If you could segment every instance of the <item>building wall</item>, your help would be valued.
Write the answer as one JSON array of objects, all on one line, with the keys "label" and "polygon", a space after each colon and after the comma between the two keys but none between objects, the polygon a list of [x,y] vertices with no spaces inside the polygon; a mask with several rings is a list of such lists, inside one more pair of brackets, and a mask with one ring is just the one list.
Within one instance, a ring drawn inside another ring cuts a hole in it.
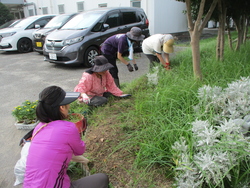
[{"label": "building wall", "polygon": [[188,25],[186,15],[182,12],[187,9],[186,8],[185,3],[174,1],[176,0],[153,0],[155,1],[149,0],[143,0],[142,3],[142,7],[145,11],[147,15],[149,20],[149,24],[150,34],[163,33],[173,33],[187,31],[187,29]]},{"label": "building wall", "polygon": [[[141,0],[141,8],[143,8],[149,20],[149,24],[150,34],[163,33],[173,33],[187,31],[187,22],[186,15],[183,14],[183,10],[187,10],[186,9],[185,3],[179,2],[175,0]],[[77,2],[84,2],[84,10],[88,10],[92,9],[97,8],[99,4],[106,3],[108,7],[122,7],[120,6],[131,7],[131,0],[87,0],[83,1],[79,0],[26,0],[28,6],[25,7],[24,13],[26,17],[29,16],[29,9],[37,8],[36,14],[43,14],[42,9],[44,7],[48,7],[48,14],[59,14],[58,5],[64,4],[65,13],[70,13],[77,12]]]}]

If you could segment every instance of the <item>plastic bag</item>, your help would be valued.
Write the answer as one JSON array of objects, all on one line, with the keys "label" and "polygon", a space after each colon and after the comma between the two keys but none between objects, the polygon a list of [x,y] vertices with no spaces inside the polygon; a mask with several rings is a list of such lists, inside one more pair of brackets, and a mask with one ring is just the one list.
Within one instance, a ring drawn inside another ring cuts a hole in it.
[{"label": "plastic bag", "polygon": [[26,142],[22,148],[21,153],[21,157],[17,162],[14,168],[14,172],[16,179],[15,184],[14,182],[14,186],[18,185],[22,183],[23,183],[25,174],[26,164],[27,157],[29,149],[31,142]]}]

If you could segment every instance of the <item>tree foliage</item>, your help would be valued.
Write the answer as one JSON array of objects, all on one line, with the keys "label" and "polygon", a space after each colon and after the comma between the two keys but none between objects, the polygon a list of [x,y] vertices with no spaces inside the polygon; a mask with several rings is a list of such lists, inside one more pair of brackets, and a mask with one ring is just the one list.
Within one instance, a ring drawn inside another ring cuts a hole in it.
[{"label": "tree foliage", "polygon": [[3,5],[5,4],[0,3],[0,25],[4,24],[4,23],[13,19],[14,19],[14,17],[10,12],[10,11],[7,6]]}]

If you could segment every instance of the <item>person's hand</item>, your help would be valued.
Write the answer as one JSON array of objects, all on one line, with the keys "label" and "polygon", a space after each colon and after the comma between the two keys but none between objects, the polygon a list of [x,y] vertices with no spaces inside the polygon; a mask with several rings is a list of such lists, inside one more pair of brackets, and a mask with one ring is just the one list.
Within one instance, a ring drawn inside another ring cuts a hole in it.
[{"label": "person's hand", "polygon": [[131,72],[133,71],[133,68],[130,63],[127,65],[128,70]]},{"label": "person's hand", "polygon": [[89,96],[84,93],[82,93],[81,95],[82,99],[82,103],[83,101],[86,105],[87,104],[90,102],[90,98],[88,97]]},{"label": "person's hand", "polygon": [[166,70],[170,70],[170,63],[166,63],[164,67]]},{"label": "person's hand", "polygon": [[137,64],[134,64],[134,67],[137,72],[138,68]]},{"label": "person's hand", "polygon": [[132,96],[131,94],[122,94],[122,95],[118,97],[123,98],[124,98]]}]

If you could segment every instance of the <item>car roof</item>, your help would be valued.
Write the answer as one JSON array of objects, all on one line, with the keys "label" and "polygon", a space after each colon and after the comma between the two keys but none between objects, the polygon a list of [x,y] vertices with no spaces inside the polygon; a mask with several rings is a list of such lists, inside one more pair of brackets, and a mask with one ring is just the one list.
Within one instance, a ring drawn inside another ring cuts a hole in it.
[{"label": "car roof", "polygon": [[114,10],[138,10],[142,11],[143,10],[142,8],[134,7],[103,7],[101,8],[97,8],[85,11],[80,13],[80,14],[83,13],[95,11],[104,12],[108,12]]}]

